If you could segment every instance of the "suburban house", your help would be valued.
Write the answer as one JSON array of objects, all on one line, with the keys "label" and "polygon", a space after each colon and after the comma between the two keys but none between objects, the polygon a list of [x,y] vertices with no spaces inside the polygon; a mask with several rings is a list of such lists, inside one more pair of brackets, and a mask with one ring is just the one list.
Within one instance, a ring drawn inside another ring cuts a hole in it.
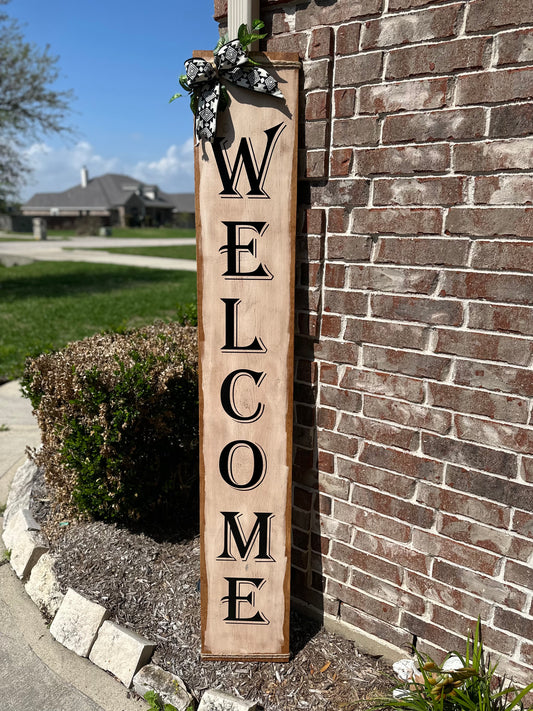
[{"label": "suburban house", "polygon": [[50,228],[75,227],[81,219],[93,218],[103,226],[136,226],[141,225],[156,226],[174,224],[185,227],[194,227],[194,193],[172,194],[163,192],[155,185],[149,185],[129,176],[111,173],[90,179],[87,168],[82,168],[81,173],[81,183],[62,192],[48,193],[37,193],[20,208],[25,216],[45,218]]}]

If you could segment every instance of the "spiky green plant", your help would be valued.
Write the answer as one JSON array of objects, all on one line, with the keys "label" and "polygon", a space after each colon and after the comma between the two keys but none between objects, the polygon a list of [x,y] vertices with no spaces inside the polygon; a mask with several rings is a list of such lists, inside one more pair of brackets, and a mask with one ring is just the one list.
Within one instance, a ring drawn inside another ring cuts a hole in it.
[{"label": "spiky green plant", "polygon": [[521,689],[511,685],[506,677],[497,675],[497,664],[492,665],[489,656],[484,652],[480,619],[478,619],[473,635],[467,640],[465,655],[453,651],[447,657],[447,661],[456,658],[456,664],[439,666],[429,655],[423,655],[417,652],[415,660],[418,671],[413,677],[396,686],[391,696],[376,701],[373,709],[393,708],[408,711],[510,711],[514,709],[524,711],[523,698],[533,690],[533,683]]}]

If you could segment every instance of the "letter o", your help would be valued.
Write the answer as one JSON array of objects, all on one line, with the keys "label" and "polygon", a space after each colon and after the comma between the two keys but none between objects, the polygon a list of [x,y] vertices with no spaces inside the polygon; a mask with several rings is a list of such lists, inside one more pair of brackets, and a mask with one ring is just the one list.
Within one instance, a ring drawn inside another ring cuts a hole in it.
[{"label": "letter o", "polygon": [[[252,442],[245,440],[236,440],[227,444],[223,449],[219,458],[219,471],[224,481],[234,489],[243,490],[252,490],[260,484],[266,473],[266,456],[262,448],[258,445]],[[243,484],[239,484],[235,479],[233,472],[232,460],[235,453],[240,447],[247,447],[252,451],[253,457],[253,466],[251,476],[247,482]]]}]

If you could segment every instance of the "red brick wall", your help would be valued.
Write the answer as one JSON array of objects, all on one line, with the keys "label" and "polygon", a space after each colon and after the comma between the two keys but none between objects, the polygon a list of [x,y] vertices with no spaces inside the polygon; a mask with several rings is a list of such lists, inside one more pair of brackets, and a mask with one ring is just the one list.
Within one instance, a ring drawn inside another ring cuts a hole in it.
[{"label": "red brick wall", "polygon": [[[533,141],[533,68],[533,8],[531,0],[339,0],[332,2],[313,1],[301,3],[262,2],[262,15],[270,33],[264,48],[274,51],[298,51],[302,59],[300,226],[298,237],[293,594],[330,615],[398,646],[409,646],[416,634],[419,647],[440,656],[440,649],[463,648],[462,636],[479,614],[484,624],[486,645],[507,657],[501,666],[530,681],[533,668],[533,307]],[[215,1],[215,16],[223,23],[226,3]]]}]

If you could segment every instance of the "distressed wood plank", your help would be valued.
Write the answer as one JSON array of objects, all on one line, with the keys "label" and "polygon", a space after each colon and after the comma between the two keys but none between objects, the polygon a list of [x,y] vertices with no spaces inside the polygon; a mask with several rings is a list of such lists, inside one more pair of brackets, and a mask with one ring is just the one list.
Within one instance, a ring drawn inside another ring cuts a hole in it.
[{"label": "distressed wood plank", "polygon": [[201,449],[202,618],[202,658],[286,660],[289,654],[290,505],[292,421],[294,278],[294,255],[296,204],[296,154],[298,79],[299,63],[294,55],[261,55],[262,60],[278,79],[286,101],[229,85],[231,109],[218,115],[217,137],[225,138],[218,148],[206,143],[195,146],[197,215]]}]

